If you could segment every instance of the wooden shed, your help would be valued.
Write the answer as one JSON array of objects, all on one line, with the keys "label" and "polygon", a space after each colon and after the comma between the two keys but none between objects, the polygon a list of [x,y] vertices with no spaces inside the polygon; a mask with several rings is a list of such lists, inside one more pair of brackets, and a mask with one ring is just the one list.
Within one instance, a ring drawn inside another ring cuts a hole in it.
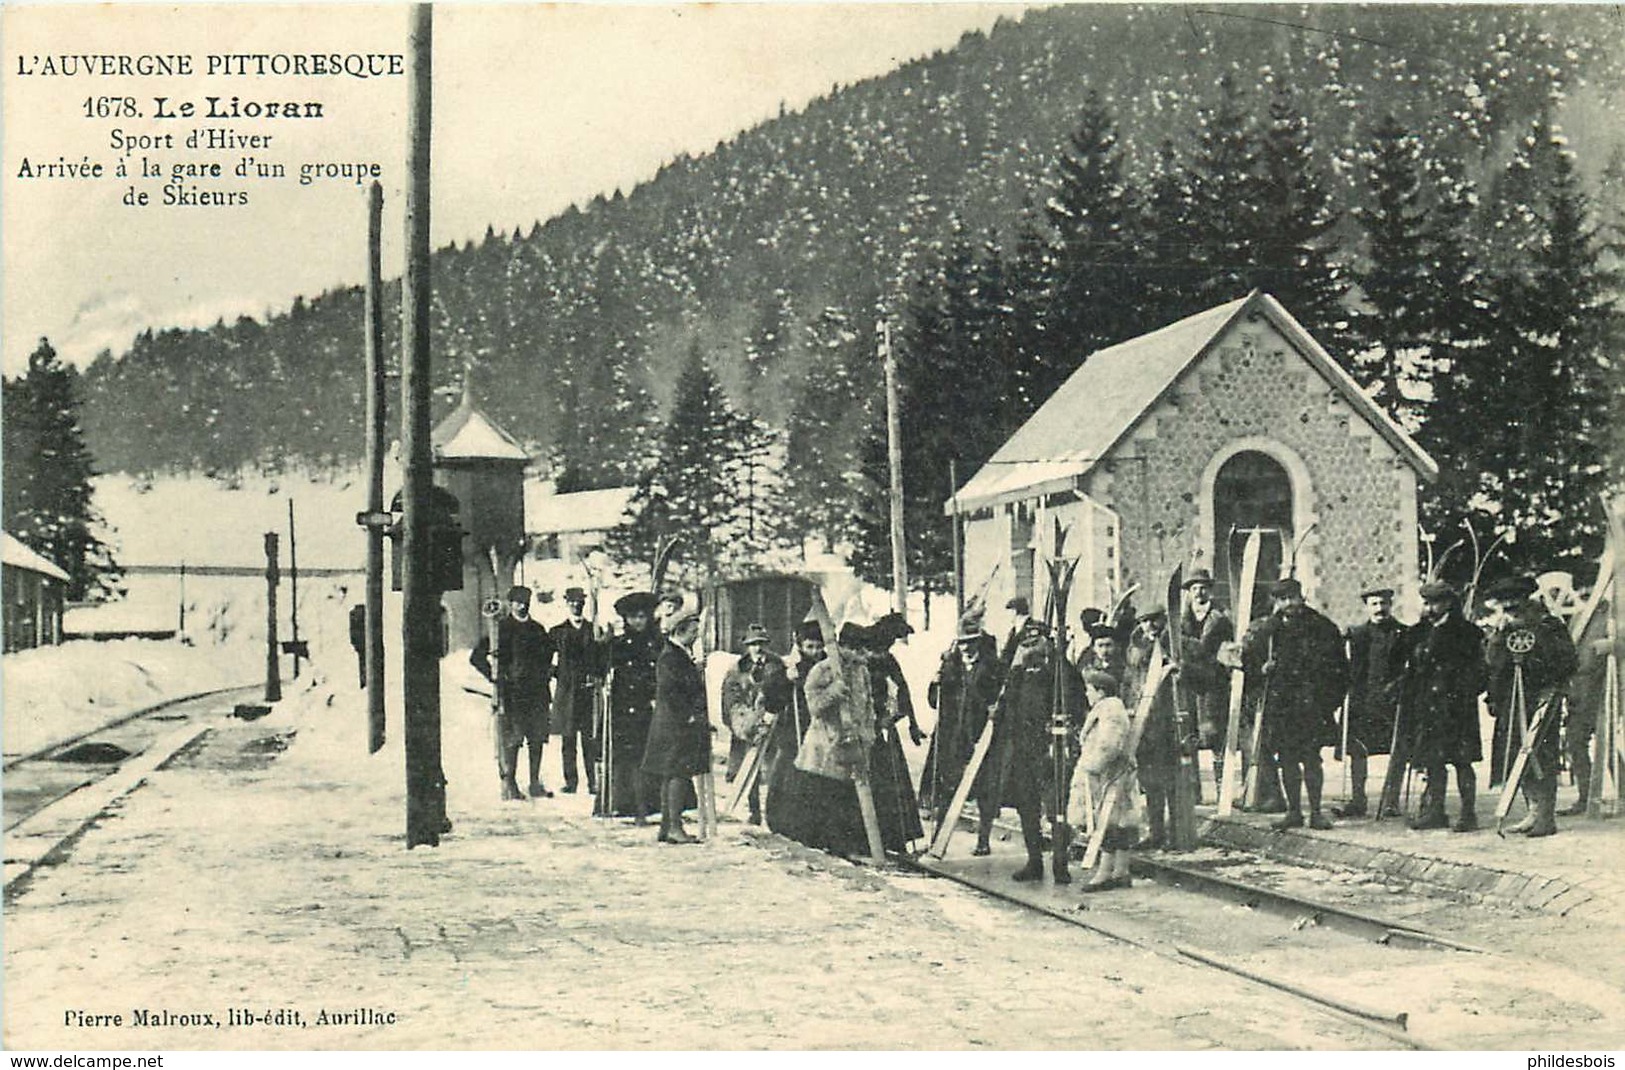
[{"label": "wooden shed", "polygon": [[71,578],[64,570],[8,533],[0,533],[0,572],[3,578],[4,624],[3,649],[8,652],[61,643],[65,591]]},{"label": "wooden shed", "polygon": [[755,622],[761,624],[771,636],[770,647],[775,653],[786,654],[793,650],[795,627],[807,617],[815,605],[822,605],[818,582],[812,578],[791,574],[768,574],[720,582],[709,589],[706,602],[710,611],[708,643],[711,650],[743,652],[742,638],[747,627]]}]

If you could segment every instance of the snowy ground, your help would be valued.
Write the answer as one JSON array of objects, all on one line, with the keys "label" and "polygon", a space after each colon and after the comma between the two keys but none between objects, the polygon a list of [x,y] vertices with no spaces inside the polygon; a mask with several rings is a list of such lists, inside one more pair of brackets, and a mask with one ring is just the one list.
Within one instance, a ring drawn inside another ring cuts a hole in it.
[{"label": "snowy ground", "polygon": [[[5,1044],[13,1048],[699,1048],[1368,1046],[1373,1038],[1262,990],[1200,982],[1195,971],[1018,913],[925,878],[875,873],[731,823],[703,847],[657,846],[652,830],[590,819],[585,796],[509,805],[498,802],[485,703],[461,690],[455,656],[446,666],[443,708],[450,804],[457,829],[439,848],[404,851],[398,712],[384,752],[365,755],[363,703],[348,689],[317,688],[284,703],[264,722],[222,725],[203,748],[165,769],[77,844],[70,864],[43,871],[6,913]],[[126,1015],[141,1007],[223,1018],[230,1007],[297,1011],[305,1025],[90,1029],[63,1024],[66,1008]],[[315,1025],[322,1009],[394,1014],[391,1025]],[[297,731],[290,750],[268,765],[262,735]]]}]

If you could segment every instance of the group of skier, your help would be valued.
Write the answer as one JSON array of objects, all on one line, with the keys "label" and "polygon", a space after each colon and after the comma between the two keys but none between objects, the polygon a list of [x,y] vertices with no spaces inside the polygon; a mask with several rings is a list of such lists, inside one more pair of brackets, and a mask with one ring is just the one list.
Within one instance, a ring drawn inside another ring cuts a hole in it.
[{"label": "group of skier", "polygon": [[[1394,590],[1377,584],[1361,592],[1367,618],[1344,631],[1305,602],[1301,582],[1286,578],[1268,587],[1269,611],[1236,636],[1230,616],[1214,603],[1212,575],[1199,568],[1182,583],[1174,620],[1160,607],[1134,618],[1132,608],[1112,619],[1096,608],[1082,612],[1082,641],[1069,657],[1056,654],[1049,629],[1030,619],[1025,598],[1008,603],[1016,618],[1002,649],[973,613],[962,620],[954,647],[945,653],[929,694],[939,716],[920,791],[940,821],[991,717],[993,745],[968,784],[979,815],[975,854],[987,854],[995,816],[1009,806],[1020,818],[1029,860],[1013,877],[1022,882],[1042,876],[1042,808],[1060,806],[1050,836],[1054,880],[1067,882],[1070,829],[1099,824],[1101,856],[1086,891],[1130,885],[1124,849],[1167,846],[1178,784],[1185,777],[1193,803],[1201,798],[1198,753],[1211,750],[1215,791],[1226,783],[1228,712],[1239,711],[1240,776],[1252,789],[1235,806],[1281,815],[1273,827],[1331,829],[1332,818],[1399,817],[1412,770],[1422,773],[1424,787],[1410,829],[1478,830],[1476,763],[1484,759],[1479,712],[1482,695],[1494,720],[1490,786],[1513,781],[1528,806],[1522,821],[1503,830],[1538,837],[1554,834],[1561,738],[1581,794],[1567,815],[1585,812],[1590,778],[1588,747],[1602,690],[1598,678],[1607,643],[1599,629],[1577,620],[1578,645],[1526,576],[1506,579],[1483,594],[1483,620],[1469,620],[1457,589],[1435,581],[1421,587],[1422,619],[1409,626],[1393,617]],[[1322,754],[1332,746],[1346,759],[1351,790],[1345,805],[1326,812]],[[1375,805],[1368,798],[1369,758],[1389,754],[1388,770]],[[1461,803],[1453,823],[1447,815],[1447,784],[1454,767]],[[1056,768],[1075,770],[1057,792]],[[1232,681],[1240,674],[1239,704],[1231,704]],[[1052,745],[1066,748],[1058,766]]]},{"label": "group of skier", "polygon": [[[748,802],[748,820],[811,846],[853,856],[920,849],[922,809],[940,826],[957,789],[977,806],[975,855],[986,855],[999,811],[1016,811],[1028,857],[1014,879],[1041,880],[1047,849],[1055,882],[1070,882],[1069,863],[1085,853],[1072,830],[1091,830],[1089,891],[1127,887],[1129,850],[1168,846],[1180,791],[1201,802],[1200,750],[1211,751],[1214,792],[1226,784],[1226,755],[1240,742],[1241,768],[1231,776],[1235,806],[1281,814],[1275,828],[1331,828],[1333,818],[1400,817],[1412,770],[1424,775],[1414,829],[1476,830],[1481,695],[1494,719],[1490,785],[1516,780],[1528,804],[1524,821],[1506,830],[1542,837],[1556,832],[1556,792],[1565,736],[1583,811],[1590,777],[1586,750],[1597,704],[1583,685],[1604,657],[1594,628],[1575,642],[1526,577],[1508,578],[1482,595],[1483,620],[1471,620],[1456,589],[1435,581],[1421,587],[1422,618],[1413,626],[1394,618],[1394,590],[1377,584],[1361,592],[1367,618],[1344,631],[1306,603],[1300,581],[1286,578],[1267,588],[1269,608],[1239,635],[1204,569],[1184,579],[1174,611],[1083,610],[1078,644],[1069,651],[1019,596],[1007,605],[1015,616],[1003,643],[984,630],[979,611],[963,617],[925,696],[938,715],[915,794],[898,727],[923,744],[910,690],[891,647],[912,631],[901,614],[841,626],[830,646],[818,622],[803,621],[788,659],[773,653],[766,629],[750,625],[722,684],[721,723],[730,738],[726,778]],[[498,765],[503,798],[521,799],[516,756],[528,744],[530,797],[550,796],[539,776],[545,738],[562,734],[566,793],[577,790],[576,741],[584,748],[586,785],[601,815],[630,816],[641,825],[659,810],[661,842],[691,842],[682,813],[696,803],[692,779],[711,771],[712,733],[702,669],[694,658],[699,616],[679,595],[629,594],[614,603],[622,628],[600,633],[583,615],[584,591],[566,590],[569,619],[549,631],[529,618],[530,589],[514,587],[493,639],[476,646],[470,660],[500,688]],[[1323,751],[1328,746],[1346,761],[1351,791],[1341,807],[1325,807]],[[1387,775],[1372,802],[1367,791],[1371,756],[1389,755]],[[1453,767],[1461,802],[1453,823],[1447,815],[1447,784]]]}]

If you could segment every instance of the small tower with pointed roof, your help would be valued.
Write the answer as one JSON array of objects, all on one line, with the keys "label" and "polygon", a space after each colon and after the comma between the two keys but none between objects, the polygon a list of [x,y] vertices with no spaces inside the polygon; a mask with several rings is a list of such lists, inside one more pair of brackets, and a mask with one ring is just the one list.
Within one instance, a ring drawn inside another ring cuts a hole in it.
[{"label": "small tower with pointed roof", "polygon": [[[512,568],[524,550],[524,470],[530,459],[518,441],[476,406],[473,394],[472,366],[465,370],[461,403],[431,432],[435,483],[457,497],[459,507],[458,520],[466,535],[463,541],[463,589],[444,594],[450,649],[473,647],[482,633],[481,602],[490,597],[502,597],[512,580]],[[495,550],[502,563],[494,570],[491,551]]]}]

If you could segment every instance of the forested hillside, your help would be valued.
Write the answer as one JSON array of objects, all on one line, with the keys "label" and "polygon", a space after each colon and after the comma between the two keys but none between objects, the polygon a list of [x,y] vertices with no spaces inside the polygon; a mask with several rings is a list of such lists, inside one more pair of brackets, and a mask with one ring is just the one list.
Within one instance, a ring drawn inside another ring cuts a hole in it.
[{"label": "forested hillside", "polygon": [[[1473,319],[1494,295],[1457,287],[1465,307],[1406,308],[1402,260],[1426,247],[1438,293],[1446,260],[1473,286],[1551,243],[1543,197],[1566,182],[1597,295],[1611,292],[1603,268],[1621,194],[1598,177],[1618,151],[1625,36],[1609,7],[1299,7],[1074,6],[1037,11],[879,79],[843,88],[696,157],[677,158],[632,192],[615,191],[529,229],[439,251],[434,261],[436,370],[449,408],[468,362],[487,410],[557,464],[564,487],[590,487],[647,477],[678,372],[698,352],[753,431],[781,437],[798,519],[835,536],[871,488],[860,473],[875,466],[876,315],[895,323],[915,408],[914,445],[957,454],[962,479],[1089,350],[1265,285],[1415,427],[1425,427],[1434,373],[1461,354],[1501,343],[1435,329],[1446,316]],[[362,453],[362,294],[354,289],[296,298],[286,313],[190,331],[152,326],[123,354],[103,354],[84,375],[86,436],[101,468],[141,473],[347,464]],[[941,427],[956,395],[940,383],[950,366],[996,414],[982,426]],[[926,515],[947,489],[945,475],[928,470],[914,506]],[[1479,488],[1462,486],[1449,501],[1460,512]],[[911,546],[928,575],[941,553]],[[953,364],[951,349],[974,343],[969,363]],[[1566,459],[1574,472],[1601,462],[1589,456]],[[968,327],[966,301],[985,305]]]}]

